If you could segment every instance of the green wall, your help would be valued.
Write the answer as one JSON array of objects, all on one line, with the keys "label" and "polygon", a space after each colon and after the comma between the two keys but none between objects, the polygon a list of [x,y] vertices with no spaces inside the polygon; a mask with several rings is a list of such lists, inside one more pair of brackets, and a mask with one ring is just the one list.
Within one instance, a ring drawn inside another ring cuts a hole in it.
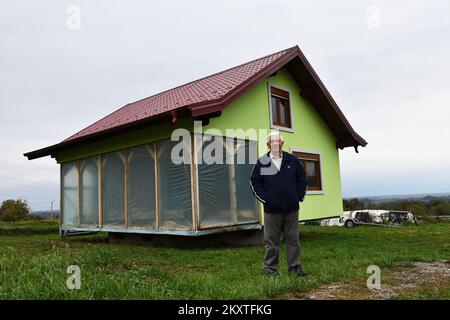
[{"label": "green wall", "polygon": [[[258,84],[251,90],[224,109],[220,118],[213,118],[208,126],[203,127],[203,131],[209,128],[217,128],[221,130],[228,128],[265,128],[270,129],[270,117],[268,87],[268,83],[290,91],[291,103],[293,114],[293,132],[280,131],[285,141],[283,149],[289,152],[291,147],[321,153],[323,194],[308,194],[300,205],[300,220],[313,219],[322,217],[339,215],[343,213],[342,196],[338,150],[335,145],[336,140],[334,135],[320,116],[314,107],[300,96],[298,86],[291,74],[284,67],[275,75]],[[260,156],[269,150],[266,145],[265,137],[258,140],[258,152]]]},{"label": "green wall", "polygon": [[[273,76],[258,84],[253,88],[224,109],[220,117],[210,119],[210,123],[202,128],[203,131],[215,128],[226,134],[225,130],[239,128],[245,130],[253,128],[270,130],[270,118],[268,88],[268,83],[290,91],[291,95],[291,105],[293,113],[293,132],[281,132],[285,141],[283,149],[289,152],[291,147],[308,151],[319,152],[321,156],[323,194],[308,194],[300,205],[300,220],[310,219],[340,215],[343,211],[338,149],[335,146],[335,137],[312,105],[301,97],[296,82],[287,70],[283,68]],[[56,159],[61,163],[152,142],[170,137],[172,130],[176,128],[185,128],[193,132],[192,119],[180,119],[174,125],[164,124],[132,131],[117,137],[108,138],[98,142],[86,144],[57,154]],[[258,142],[258,154],[261,155],[268,151],[265,141],[265,135]],[[237,133],[233,136],[244,138],[248,137],[243,133]],[[261,214],[263,213],[261,205]]]}]

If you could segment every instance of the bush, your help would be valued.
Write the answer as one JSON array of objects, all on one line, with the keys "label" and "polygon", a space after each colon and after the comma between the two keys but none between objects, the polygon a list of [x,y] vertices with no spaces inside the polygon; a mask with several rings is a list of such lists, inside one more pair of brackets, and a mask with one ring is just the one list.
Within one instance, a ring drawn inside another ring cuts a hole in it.
[{"label": "bush", "polygon": [[35,221],[42,221],[46,219],[45,217],[38,215],[34,214],[30,214],[28,218],[28,220]]},{"label": "bush", "polygon": [[15,200],[10,199],[2,202],[0,209],[0,221],[19,221],[28,219],[30,215],[30,209],[26,200],[19,199]]},{"label": "bush", "polygon": [[450,215],[450,203],[440,203],[433,207],[432,210],[432,215],[440,216],[445,215]]}]

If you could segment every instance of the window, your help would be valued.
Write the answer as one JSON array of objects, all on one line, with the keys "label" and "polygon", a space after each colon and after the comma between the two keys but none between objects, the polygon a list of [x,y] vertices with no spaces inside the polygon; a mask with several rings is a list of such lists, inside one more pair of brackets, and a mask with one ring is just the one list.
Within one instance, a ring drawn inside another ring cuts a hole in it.
[{"label": "window", "polygon": [[321,167],[320,166],[320,154],[301,152],[294,152],[293,153],[297,158],[301,160],[304,169],[306,173],[308,185],[308,190],[315,191],[322,191]]},{"label": "window", "polygon": [[290,97],[289,92],[275,87],[270,87],[270,92],[271,122],[272,126],[292,129],[291,112],[290,101]]}]

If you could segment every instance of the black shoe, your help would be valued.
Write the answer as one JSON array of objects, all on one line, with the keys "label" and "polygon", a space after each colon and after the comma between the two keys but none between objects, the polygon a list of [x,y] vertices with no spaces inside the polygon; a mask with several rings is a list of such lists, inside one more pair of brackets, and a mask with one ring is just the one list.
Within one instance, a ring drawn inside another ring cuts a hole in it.
[{"label": "black shoe", "polygon": [[300,267],[299,265],[295,267],[289,271],[289,272],[298,276],[302,276],[302,277],[307,275],[307,273],[306,273],[302,270],[301,265]]}]

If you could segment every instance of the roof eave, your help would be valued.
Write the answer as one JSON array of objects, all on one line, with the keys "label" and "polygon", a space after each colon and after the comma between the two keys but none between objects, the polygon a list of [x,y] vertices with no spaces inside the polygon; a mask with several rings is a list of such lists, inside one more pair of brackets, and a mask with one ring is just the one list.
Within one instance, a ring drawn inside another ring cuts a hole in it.
[{"label": "roof eave", "polygon": [[32,160],[47,156],[56,157],[56,153],[69,148],[82,144],[95,141],[110,136],[121,133],[127,130],[145,125],[162,123],[167,122],[173,124],[177,118],[182,118],[176,115],[188,109],[185,106],[176,110],[173,110],[160,114],[153,118],[147,118],[120,126],[109,129],[85,136],[70,140],[65,140],[59,143],[40,149],[22,154],[29,159],[27,160]]}]

